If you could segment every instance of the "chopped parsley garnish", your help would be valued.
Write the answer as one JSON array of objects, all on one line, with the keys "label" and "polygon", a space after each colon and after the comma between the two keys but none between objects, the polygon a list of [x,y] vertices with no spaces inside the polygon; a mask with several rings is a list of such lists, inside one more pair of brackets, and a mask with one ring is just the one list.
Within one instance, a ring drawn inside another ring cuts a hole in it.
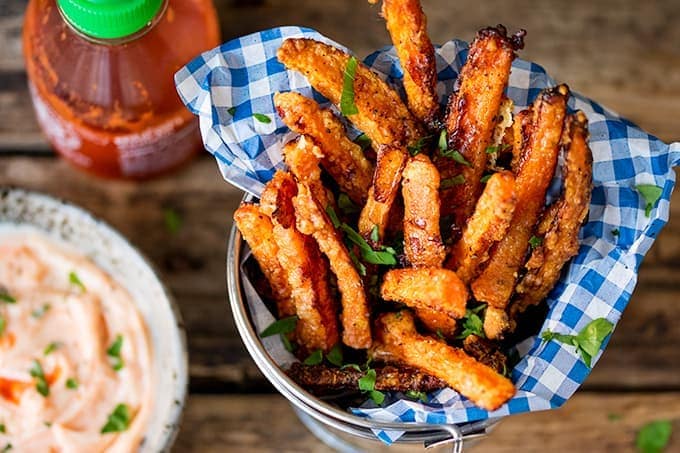
[{"label": "chopped parsley garnish", "polygon": [[655,185],[647,184],[643,184],[639,185],[636,185],[635,188],[641,194],[644,199],[646,203],[645,210],[645,216],[649,217],[652,209],[657,202],[660,198],[662,194],[662,188]]},{"label": "chopped parsley garnish", "polygon": [[[381,246],[378,250],[374,250],[366,241],[366,240],[347,224],[340,221],[332,206],[328,205],[325,209],[335,228],[338,228],[345,233],[346,239],[357,246],[358,246],[363,260],[368,263],[382,265],[395,265],[397,262],[395,257],[396,253],[394,249],[390,247]],[[365,271],[356,266],[360,273]],[[373,230],[370,235],[374,237]]]},{"label": "chopped parsley garnish", "polygon": [[358,63],[355,57],[351,55],[346,64],[343,79],[343,87],[341,95],[340,106],[341,113],[345,116],[353,115],[358,113],[358,109],[355,103],[354,80]]},{"label": "chopped parsley garnish", "polygon": [[480,178],[480,182],[484,184],[488,182],[488,181],[491,177],[494,174],[492,173],[484,175]]},{"label": "chopped parsley garnish", "polygon": [[355,267],[360,276],[365,276],[367,275],[367,271],[365,265],[358,259],[356,255],[352,249],[349,249],[348,251],[351,261],[352,259],[353,264]]},{"label": "chopped parsley garnish", "polygon": [[113,411],[108,417],[107,423],[102,427],[101,432],[102,434],[116,432],[122,432],[126,430],[129,426],[131,419],[129,409],[126,404],[118,404]]},{"label": "chopped parsley garnish", "polygon": [[355,138],[354,143],[355,143],[361,147],[362,151],[364,151],[371,146],[372,142],[370,138],[364,133],[361,134]]},{"label": "chopped parsley garnish", "polygon": [[6,427],[4,423],[0,423],[0,433],[6,433]]},{"label": "chopped parsley garnish", "polygon": [[574,346],[576,350],[581,356],[588,367],[591,366],[592,357],[596,355],[599,351],[602,343],[605,339],[613,330],[613,324],[605,318],[599,318],[592,321],[588,324],[576,335],[569,335],[556,333],[549,331],[545,331],[541,334],[541,338],[545,341],[555,340],[568,345]]},{"label": "chopped parsley garnish", "polygon": [[227,110],[229,114],[233,117],[236,111],[236,107],[231,107]]},{"label": "chopped parsley garnish", "polygon": [[172,234],[177,234],[180,230],[182,226],[182,219],[179,213],[175,210],[171,208],[167,208],[163,210],[165,229]]},{"label": "chopped parsley garnish", "polygon": [[326,354],[326,358],[328,362],[338,367],[342,367],[343,358],[343,354],[342,347],[340,343],[338,343]]},{"label": "chopped parsley garnish", "polygon": [[263,338],[279,334],[285,349],[290,352],[293,352],[295,348],[287,336],[287,334],[293,332],[295,329],[299,318],[295,315],[275,321],[262,331],[259,335]]},{"label": "chopped parsley garnish", "polygon": [[379,240],[379,235],[378,226],[376,225],[374,225],[371,231],[370,236],[370,240],[374,243],[378,243],[380,239]]},{"label": "chopped parsley garnish", "polygon": [[346,215],[355,213],[360,212],[360,208],[352,201],[346,193],[341,192],[338,197],[337,201],[339,209]]},{"label": "chopped parsley garnish", "polygon": [[366,372],[364,376],[359,379],[358,382],[359,389],[363,392],[368,392],[370,397],[375,403],[379,405],[383,403],[385,396],[381,391],[375,390],[376,376],[376,370],[369,368]]},{"label": "chopped parsley garnish", "polygon": [[464,176],[461,174],[454,177],[441,180],[440,185],[440,189],[445,189],[458,185],[462,184],[466,181],[465,180]]},{"label": "chopped parsley garnish", "polygon": [[458,150],[450,149],[448,148],[448,144],[446,130],[442,130],[438,142],[439,152],[442,157],[450,158],[459,163],[467,166],[471,166],[471,165]]},{"label": "chopped parsley garnish", "polygon": [[124,362],[121,354],[123,343],[123,339],[122,335],[118,334],[113,342],[106,352],[108,356],[112,358],[112,368],[116,371],[118,371],[124,367]]},{"label": "chopped parsley garnish", "polygon": [[339,228],[341,224],[341,223],[335,211],[331,205],[328,205],[325,210],[331,221],[331,222],[335,228]]},{"label": "chopped parsley garnish", "polygon": [[7,443],[1,451],[0,449],[0,453],[5,453],[11,450],[12,450],[13,447],[11,443]]},{"label": "chopped parsley garnish", "polygon": [[70,271],[72,272],[69,272],[69,282],[73,285],[78,287],[82,292],[86,292],[86,288],[78,276],[74,271]]},{"label": "chopped parsley garnish", "polygon": [[31,315],[33,317],[37,319],[42,317],[51,307],[51,305],[47,303],[43,304],[40,308],[32,310]]},{"label": "chopped parsley garnish", "polygon": [[407,145],[407,149],[412,157],[418,155],[427,144],[429,140],[433,138],[432,134],[427,136],[423,137],[418,140],[412,145]]},{"label": "chopped parsley garnish", "polygon": [[487,154],[492,154],[501,151],[501,152],[511,148],[511,146],[507,144],[503,143],[499,145],[495,145],[487,147],[486,150],[485,150]]},{"label": "chopped parsley garnish", "polygon": [[455,338],[460,339],[464,339],[473,334],[480,337],[484,338],[485,336],[483,328],[483,322],[479,314],[482,311],[487,307],[483,304],[471,309],[467,309],[463,321],[463,331]]},{"label": "chopped parsley garnish", "polygon": [[436,332],[437,337],[442,340],[445,340],[445,338],[441,330],[442,329],[437,329]]},{"label": "chopped parsley garnish", "polygon": [[617,236],[617,238],[620,234],[620,233],[619,229],[613,229],[612,228],[611,233],[613,236]]},{"label": "chopped parsley garnish", "polygon": [[78,381],[74,378],[68,378],[65,384],[66,388],[74,390],[78,388],[79,386]]},{"label": "chopped parsley garnish", "polygon": [[51,343],[47,345],[43,352],[44,355],[46,356],[52,353],[53,352],[60,346],[59,343],[55,342],[51,342]]},{"label": "chopped parsley garnish", "polygon": [[271,118],[268,116],[264,114],[260,113],[253,113],[253,117],[259,122],[264,124],[268,124],[271,123]]},{"label": "chopped parsley garnish", "polygon": [[33,365],[29,371],[31,377],[35,379],[36,386],[36,390],[44,397],[50,396],[49,386],[45,376],[44,371],[41,364],[38,360],[34,360]]},{"label": "chopped parsley garnish", "polygon": [[668,420],[657,420],[646,424],[638,431],[636,439],[636,446],[638,450],[643,453],[661,453],[666,447],[670,439],[672,432],[672,423]]},{"label": "chopped parsley garnish", "polygon": [[429,399],[426,393],[424,392],[412,390],[408,390],[405,394],[407,397],[415,400],[419,400],[426,403],[430,400]]},{"label": "chopped parsley garnish", "polygon": [[0,335],[1,337],[4,333],[6,329],[6,326],[7,322],[5,318],[1,317],[0,318]]},{"label": "chopped parsley garnish", "polygon": [[361,372],[362,371],[360,366],[357,364],[345,364],[341,366],[341,370],[342,368],[343,370],[349,368],[353,369],[359,372]]},{"label": "chopped parsley garnish", "polygon": [[536,236],[532,236],[529,240],[528,242],[531,248],[534,249],[538,247],[542,244],[543,240],[542,238]]},{"label": "chopped parsley garnish", "polygon": [[0,287],[0,301],[3,302],[10,304],[14,304],[17,302],[15,298],[10,295],[5,289]]},{"label": "chopped parsley garnish", "polygon": [[317,365],[323,362],[323,352],[321,349],[317,349],[308,356],[303,362],[304,365]]}]

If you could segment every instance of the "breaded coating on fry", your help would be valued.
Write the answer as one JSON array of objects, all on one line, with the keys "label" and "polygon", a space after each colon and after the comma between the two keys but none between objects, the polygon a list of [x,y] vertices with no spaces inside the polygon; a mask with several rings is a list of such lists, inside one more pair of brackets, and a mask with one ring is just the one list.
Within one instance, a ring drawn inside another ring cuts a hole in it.
[{"label": "breaded coating on fry", "polygon": [[530,137],[531,123],[533,115],[532,107],[529,107],[516,114],[514,117],[512,129],[513,129],[513,156],[511,162],[511,169],[515,175],[517,174],[522,155],[522,151],[526,149]]},{"label": "breaded coating on fry", "polygon": [[458,319],[465,315],[468,292],[466,286],[453,271],[441,268],[404,268],[402,269],[391,269],[384,275],[381,287],[381,296],[384,300],[400,302],[412,308],[437,311],[448,314],[452,317]]},{"label": "breaded coating on fry", "polygon": [[295,132],[309,136],[321,150],[319,157],[324,168],[335,180],[343,191],[356,203],[364,205],[373,175],[373,166],[364,155],[360,146],[350,140],[345,134],[345,128],[338,118],[328,109],[321,109],[315,101],[294,92],[275,93],[274,101],[279,115],[287,126]]},{"label": "breaded coating on fry", "polygon": [[512,37],[508,37],[505,29],[500,27],[481,29],[470,47],[468,58],[461,70],[459,77],[460,89],[449,98],[447,115],[445,120],[449,149],[458,151],[470,165],[464,165],[441,155],[434,161],[440,171],[442,180],[462,175],[464,182],[442,190],[442,216],[453,215],[454,224],[460,231],[472,213],[482,190],[480,180],[486,167],[487,157],[486,149],[491,145],[492,136],[496,127],[496,119],[510,74],[510,69],[518,44]]},{"label": "breaded coating on fry", "polygon": [[[559,199],[544,216],[548,221],[542,221],[541,224],[549,223],[542,242],[533,252],[530,260],[535,262],[517,286],[517,297],[510,307],[510,313],[513,318],[529,306],[540,303],[548,294],[558,280],[564,263],[579,252],[578,233],[588,213],[592,188],[592,154],[588,144],[587,117],[580,111],[568,118],[566,136],[568,141],[563,173],[564,182],[562,194]],[[541,257],[535,259],[534,255]]]},{"label": "breaded coating on fry", "polygon": [[235,212],[233,217],[236,225],[244,239],[248,244],[265,277],[269,282],[277,307],[277,313],[279,318],[295,315],[295,307],[291,298],[291,289],[288,282],[288,274],[286,269],[282,267],[278,259],[278,248],[274,236],[272,223],[269,217],[260,211],[259,207],[253,204],[243,203]]},{"label": "breaded coating on fry", "polygon": [[[391,209],[399,190],[402,172],[408,157],[406,149],[389,147],[384,145],[379,147],[375,172],[372,185],[369,192],[366,204],[362,209],[358,223],[358,231],[366,240],[372,243],[370,237],[374,227],[378,226],[379,243],[384,239],[386,228],[389,222]],[[379,244],[371,244],[375,246]]]},{"label": "breaded coating on fry", "polygon": [[488,260],[491,246],[502,239],[506,232],[512,218],[516,203],[515,190],[515,178],[509,171],[503,171],[494,174],[490,177],[473,213],[463,231],[461,238],[453,247],[450,258],[447,262],[447,267],[456,271],[461,280],[467,284],[476,276],[481,265]]},{"label": "breaded coating on fry", "polygon": [[566,85],[562,85],[542,92],[534,102],[530,136],[525,150],[523,150],[515,185],[517,204],[509,227],[505,236],[496,246],[484,270],[472,283],[471,287],[476,300],[486,302],[497,308],[505,309],[514,289],[519,269],[524,262],[529,240],[532,235],[540,214],[544,207],[546,190],[554,174],[566,110],[566,103],[569,92]]},{"label": "breaded coating on fry", "polygon": [[377,360],[383,360],[390,363],[400,363],[414,367],[445,381],[449,386],[471,400],[476,405],[487,410],[495,410],[511,398],[515,393],[515,388],[510,380],[466,354],[462,349],[449,346],[442,341],[421,335],[416,332],[412,315],[406,310],[396,313],[381,314],[376,323],[374,346],[369,351],[370,356]]},{"label": "breaded coating on fry", "polygon": [[492,306],[488,306],[485,311],[483,326],[484,332],[486,337],[492,340],[499,340],[503,339],[505,333],[511,330],[512,325],[505,309],[500,309]]},{"label": "breaded coating on fry", "polygon": [[456,318],[447,313],[444,312],[421,308],[416,308],[414,309],[416,316],[427,329],[429,331],[447,338],[453,338],[456,333],[458,325]]},{"label": "breaded coating on fry", "polygon": [[309,187],[302,183],[298,183],[298,195],[293,199],[297,220],[297,227],[303,233],[313,236],[321,250],[329,260],[330,266],[337,278],[337,283],[341,296],[342,311],[341,320],[343,328],[342,338],[344,344],[356,349],[365,349],[371,346],[370,312],[366,295],[361,278],[353,264],[348,251],[333,225],[323,209],[313,197]]},{"label": "breaded coating on fry", "polygon": [[[365,65],[358,63],[354,80],[354,100],[358,113],[347,118],[370,138],[375,146],[380,145],[404,146],[414,143],[424,135],[422,128],[401,100],[399,95]],[[291,38],[284,41],[277,52],[277,57],[287,68],[298,71],[305,75],[313,87],[337,106],[339,107],[343,88],[343,81],[349,55],[339,49],[324,43],[304,38]]]},{"label": "breaded coating on fry", "polygon": [[382,14],[386,21],[386,27],[390,34],[404,73],[403,82],[411,112],[424,123],[430,125],[436,122],[439,111],[438,99],[436,92],[437,76],[435,55],[433,46],[427,33],[427,19],[418,0],[383,0]]},{"label": "breaded coating on fry", "polygon": [[507,357],[501,352],[499,344],[480,337],[476,335],[472,334],[466,337],[463,342],[463,350],[469,355],[481,363],[488,366],[500,374],[505,374],[507,371]]},{"label": "breaded coating on fry", "polygon": [[404,201],[404,216],[403,220],[404,238],[404,249],[407,259],[413,267],[441,267],[446,253],[441,237],[439,224],[440,218],[440,209],[439,188],[440,184],[439,173],[437,169],[426,155],[418,154],[408,160],[402,174],[402,194]]},{"label": "breaded coating on fry", "polygon": [[296,336],[303,348],[310,352],[319,349],[328,352],[339,340],[339,335],[336,315],[337,311],[336,303],[332,297],[328,281],[328,265],[321,254],[317,245],[312,237],[300,233],[297,229],[293,199],[297,194],[297,185],[289,173],[278,171],[270,182],[266,185],[261,197],[261,210],[272,218],[274,237],[279,248],[278,255],[280,265],[288,271],[288,282],[292,292],[292,299],[295,306],[295,311],[299,319],[296,330]]},{"label": "breaded coating on fry", "polygon": [[307,136],[302,135],[289,142],[283,147],[282,152],[284,160],[297,181],[307,184],[310,188],[314,197],[324,208],[328,206],[335,206],[335,201],[333,195],[323,184],[321,180],[321,170],[319,166],[320,160],[323,156],[319,147]]}]

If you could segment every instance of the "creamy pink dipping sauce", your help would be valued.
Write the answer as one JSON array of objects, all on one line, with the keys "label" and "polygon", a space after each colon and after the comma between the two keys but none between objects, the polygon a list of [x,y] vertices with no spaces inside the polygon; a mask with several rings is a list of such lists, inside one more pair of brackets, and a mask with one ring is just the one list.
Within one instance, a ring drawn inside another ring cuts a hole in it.
[{"label": "creamy pink dipping sauce", "polygon": [[[11,443],[12,452],[136,452],[144,436],[154,401],[152,355],[147,329],[128,292],[86,257],[70,251],[46,237],[35,234],[17,234],[0,234],[0,451]],[[111,415],[119,404],[126,404],[130,416],[127,428],[119,432],[101,433]],[[31,375],[38,360],[50,393],[46,397],[40,393],[40,378]],[[122,338],[120,357],[107,353],[118,338]],[[114,369],[121,359],[123,368]]]}]

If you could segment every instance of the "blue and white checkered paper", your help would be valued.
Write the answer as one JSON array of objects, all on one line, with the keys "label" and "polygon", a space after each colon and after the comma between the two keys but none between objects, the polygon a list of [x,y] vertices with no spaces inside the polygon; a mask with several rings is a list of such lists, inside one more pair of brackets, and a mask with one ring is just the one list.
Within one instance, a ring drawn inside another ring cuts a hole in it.
[{"label": "blue and white checkered paper", "polygon": [[[670,197],[676,177],[672,168],[680,162],[680,143],[667,145],[596,103],[574,93],[569,102],[569,108],[582,110],[589,118],[590,144],[593,154],[593,191],[588,221],[581,231],[579,253],[566,268],[560,281],[548,298],[549,312],[541,331],[548,329],[574,335],[593,319],[604,317],[616,325],[635,287],[639,265],[668,218]],[[291,37],[309,37],[341,47],[313,30],[295,27],[281,27],[253,34],[231,41],[198,57],[178,72],[175,77],[178,92],[189,109],[199,116],[205,148],[215,156],[225,180],[257,196],[276,170],[284,167],[280,149],[293,135],[276,115],[272,96],[279,91],[296,91],[315,98],[324,106],[329,105],[300,74],[286,70],[276,57],[276,51],[284,39]],[[574,393],[590,372],[573,347],[556,342],[542,342],[539,337],[532,337],[517,346],[521,359],[512,372],[512,379],[518,389],[517,394],[497,411],[489,412],[478,408],[453,390],[445,389],[432,394],[427,404],[390,395],[381,408],[370,402],[350,410],[357,415],[381,421],[441,423],[461,423],[559,407]],[[507,92],[518,110],[528,106],[540,91],[556,84],[539,65],[518,59],[514,62]],[[459,71],[467,56],[468,44],[454,39],[436,49],[439,82],[437,88],[442,105],[452,91]],[[387,47],[372,54],[363,61],[401,92],[402,70],[393,48]],[[640,184],[655,184],[663,189],[662,197],[651,211],[650,217],[645,217],[645,201],[635,187]],[[378,437],[389,443],[399,437],[400,433],[377,432]],[[254,113],[265,114],[272,122],[264,123],[253,117]],[[350,128],[349,134],[354,137],[359,132]]]}]

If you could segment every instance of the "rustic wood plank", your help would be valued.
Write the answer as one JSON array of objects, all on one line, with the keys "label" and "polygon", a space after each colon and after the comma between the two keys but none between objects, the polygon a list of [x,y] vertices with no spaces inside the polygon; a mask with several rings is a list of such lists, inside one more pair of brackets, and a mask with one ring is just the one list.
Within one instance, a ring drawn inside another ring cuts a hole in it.
[{"label": "rustic wood plank", "polygon": [[[0,157],[0,184],[8,184],[46,192],[81,205],[117,228],[146,254],[156,266],[178,301],[188,329],[193,389],[204,391],[262,390],[270,388],[246,352],[235,329],[228,306],[225,285],[225,266],[226,244],[232,214],[242,194],[224,182],[211,158],[206,156],[175,175],[139,184],[126,182],[102,181],[73,170],[63,161],[47,157]],[[680,330],[675,327],[680,287],[677,281],[680,259],[680,235],[672,220],[668,229],[662,232],[653,250],[663,248],[677,251],[643,265],[638,288],[604,357],[586,383],[585,388],[622,389],[680,388]],[[173,235],[164,227],[163,214],[164,208],[173,208],[184,220],[178,234]],[[672,205],[680,208],[680,193],[675,193]]]},{"label": "rustic wood plank", "polygon": [[[504,23],[511,29],[522,27],[528,30],[527,47],[520,56],[539,62],[558,80],[567,82],[575,90],[587,95],[636,122],[643,128],[669,142],[680,140],[676,119],[680,114],[680,34],[676,25],[680,20],[680,11],[675,0],[659,0],[642,4],[633,0],[606,0],[595,2],[587,0],[534,2],[530,0],[513,1],[491,0],[481,3],[473,1],[424,0],[424,8],[429,17],[429,29],[433,42],[443,42],[451,38],[472,39],[476,30],[484,26]],[[382,19],[378,17],[379,8],[362,1],[270,0],[215,0],[225,40],[273,26],[296,24],[310,26],[346,45],[362,56],[389,43]],[[22,78],[21,27],[25,0],[5,0],[0,8],[0,95],[0,150],[46,150],[47,146],[37,128],[24,83],[13,83]]]},{"label": "rustic wood plank", "polygon": [[[560,410],[512,416],[502,421],[489,437],[469,449],[473,452],[507,453],[519,451],[528,452],[551,451],[634,452],[636,431],[647,422],[659,419],[673,420],[675,432],[666,451],[678,451],[680,447],[680,393],[640,394],[617,394],[603,395],[581,392],[576,395]],[[183,453],[196,452],[207,453],[227,451],[234,452],[325,452],[330,450],[318,441],[296,418],[289,404],[280,396],[201,396],[191,396],[174,451]],[[392,449],[384,451],[414,451],[412,447],[408,449]]]}]

